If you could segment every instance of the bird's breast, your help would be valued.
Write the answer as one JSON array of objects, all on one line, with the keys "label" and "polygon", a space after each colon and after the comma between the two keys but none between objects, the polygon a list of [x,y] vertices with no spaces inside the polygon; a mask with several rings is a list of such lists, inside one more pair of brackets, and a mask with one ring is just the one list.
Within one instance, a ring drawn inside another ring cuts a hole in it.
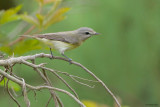
[{"label": "bird's breast", "polygon": [[76,45],[71,44],[59,41],[52,41],[53,45],[53,48],[57,50],[61,53],[65,51],[73,49],[77,47]]},{"label": "bird's breast", "polygon": [[59,41],[49,40],[44,38],[42,39],[37,39],[43,42],[47,45],[53,49],[54,49],[60,52],[61,53],[65,51],[73,49],[79,46],[79,44],[70,44],[65,42]]}]

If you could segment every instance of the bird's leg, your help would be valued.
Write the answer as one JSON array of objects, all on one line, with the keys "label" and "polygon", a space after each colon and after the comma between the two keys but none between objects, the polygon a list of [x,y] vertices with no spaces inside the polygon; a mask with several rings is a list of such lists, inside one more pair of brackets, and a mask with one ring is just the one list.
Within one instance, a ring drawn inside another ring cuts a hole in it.
[{"label": "bird's leg", "polygon": [[71,59],[64,54],[64,52],[62,52],[61,55],[68,59],[68,60],[70,63],[71,64],[72,59]]},{"label": "bird's leg", "polygon": [[50,52],[52,57],[50,58],[53,59],[52,49],[50,47]]}]

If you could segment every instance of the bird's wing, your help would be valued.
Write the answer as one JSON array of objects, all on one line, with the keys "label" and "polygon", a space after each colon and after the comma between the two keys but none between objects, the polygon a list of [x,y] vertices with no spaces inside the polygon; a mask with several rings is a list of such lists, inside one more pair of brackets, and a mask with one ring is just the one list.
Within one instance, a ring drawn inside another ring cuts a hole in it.
[{"label": "bird's wing", "polygon": [[74,44],[78,43],[78,38],[76,38],[71,32],[68,36],[68,32],[67,34],[63,32],[58,32],[60,33],[51,33],[43,34],[35,35],[36,38],[44,38],[50,40],[60,41],[68,43]]}]

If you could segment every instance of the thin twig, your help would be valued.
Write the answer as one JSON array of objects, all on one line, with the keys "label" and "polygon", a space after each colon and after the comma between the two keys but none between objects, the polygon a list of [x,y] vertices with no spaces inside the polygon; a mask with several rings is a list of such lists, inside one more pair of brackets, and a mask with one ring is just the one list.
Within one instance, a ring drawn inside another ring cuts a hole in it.
[{"label": "thin twig", "polygon": [[11,87],[12,92],[14,95],[14,96],[18,97],[18,96],[15,91],[13,87]]},{"label": "thin twig", "polygon": [[[50,72],[51,72],[58,77],[74,94],[79,99],[78,95],[75,91],[63,78],[59,76],[54,70],[50,70]],[[42,68],[44,70],[44,68]],[[46,69],[46,68],[45,68]]]},{"label": "thin twig", "polygon": [[[0,82],[4,80],[5,82],[4,78],[3,74],[2,76],[1,74],[0,81]],[[7,69],[9,68],[5,67],[4,66],[5,70],[4,72],[7,72],[9,70]],[[5,84],[5,83],[4,82],[4,84]]]},{"label": "thin twig", "polygon": [[[34,86],[27,84],[26,85],[27,87],[33,90],[49,89],[52,90],[58,91],[66,94],[72,98],[79,104],[83,107],[86,107],[82,102],[69,92],[65,90],[53,87],[47,86]],[[3,75],[7,78],[22,86],[23,85],[23,81],[20,80],[12,76],[0,69],[0,74]]]},{"label": "thin twig", "polygon": [[[32,63],[28,62],[24,60],[22,60],[22,63],[32,67],[34,67],[34,68],[41,76],[45,81],[48,81],[46,82],[47,84],[47,85],[51,86],[51,82],[47,80],[50,80],[49,79],[47,76],[47,75],[44,70],[47,70],[52,72],[53,73],[61,80],[67,85],[67,88],[68,86],[71,90],[76,96],[78,99],[78,96],[76,92],[66,83],[68,82],[64,82],[66,81],[58,75],[55,71],[49,68],[43,67],[43,64],[36,65],[34,64],[34,60],[32,60]],[[92,88],[94,87],[92,86],[90,86],[86,84],[80,82],[71,77],[72,79],[76,81],[76,82],[89,87]],[[40,72],[38,68],[42,68],[44,75]],[[62,102],[59,102],[59,104],[63,107],[63,106]],[[44,76],[45,74],[46,76],[47,77]]]},{"label": "thin twig", "polygon": [[52,98],[52,97],[51,95],[45,107],[48,107],[49,104]]},{"label": "thin twig", "polygon": [[[71,79],[80,84],[84,85],[90,88],[94,88],[94,86],[90,86],[90,85],[81,82],[75,79],[74,77],[70,76],[70,74],[67,73],[67,76],[69,76]],[[58,76],[58,75],[56,75],[56,72],[53,69],[47,68],[46,67],[40,67],[40,68],[50,71],[50,72],[54,73],[55,75]],[[59,72],[61,72],[60,70]],[[60,79],[59,77],[58,77]],[[66,74],[66,73],[65,73]],[[62,78],[61,78],[62,79]],[[63,80],[62,81],[63,81]]]},{"label": "thin twig", "polygon": [[94,82],[98,82],[100,81],[96,81],[87,79],[73,75],[70,75],[71,77],[80,79],[85,81]]},{"label": "thin twig", "polygon": [[[53,86],[50,80],[49,79],[49,78],[46,73],[44,69],[42,69],[44,75],[48,81],[49,85],[49,86]],[[64,106],[62,102],[58,96],[59,95],[56,95],[58,103],[59,103],[61,107],[65,107]]]},{"label": "thin twig", "polygon": [[72,79],[76,82],[82,85],[86,86],[90,88],[94,88],[95,86],[96,85],[91,86],[87,84],[81,82],[72,77],[70,78]]},{"label": "thin twig", "polygon": [[7,91],[9,95],[12,99],[17,105],[19,107],[21,107],[17,100],[16,100],[9,90],[8,83],[9,85],[9,79],[7,79],[6,85]]},{"label": "thin twig", "polygon": [[77,62],[72,61],[71,63],[76,65],[80,67],[86,71],[87,72],[98,81],[100,82],[105,89],[112,97],[115,101],[117,103],[118,107],[122,107],[121,106],[119,102],[115,96],[111,91],[105,84],[102,80],[101,80],[94,74],[89,70],[81,64]]},{"label": "thin twig", "polygon": [[[33,60],[38,57],[44,57],[51,58],[52,56],[49,54],[40,53],[40,54],[31,55],[27,56],[23,56],[18,58],[11,58],[7,60],[0,60],[0,65],[2,66],[6,65],[10,65],[14,63],[21,63],[23,58],[23,60]],[[119,102],[115,96],[111,91],[104,83],[103,81],[98,78],[98,77],[85,67],[81,64],[77,62],[73,61],[70,61],[70,63],[80,67],[83,69],[98,81],[101,83],[101,84],[105,89],[112,97],[115,101],[117,103],[118,107],[122,107],[121,106]],[[53,59],[57,59],[62,60],[69,62],[68,59],[62,57],[54,56],[53,57]],[[38,67],[40,66],[35,66]]]},{"label": "thin twig", "polygon": [[[37,67],[34,67],[34,68],[37,72],[42,78],[46,83],[48,86],[51,86],[50,82],[48,80],[41,72]],[[59,107],[59,106],[56,93],[52,90],[50,90],[50,92],[52,96],[55,103],[55,107]],[[28,64],[30,63],[24,60],[23,61],[24,64]],[[36,65],[33,63],[35,63],[33,59],[32,62],[33,64],[32,65]],[[31,63],[29,64],[31,65]]]},{"label": "thin twig", "polygon": [[27,93],[25,80],[22,78],[22,83],[23,81],[22,88],[23,92],[24,100],[27,106],[28,107],[30,107],[30,101],[29,101]]},{"label": "thin twig", "polygon": [[[35,90],[33,90],[34,94],[35,101],[37,101],[36,96],[37,95]],[[27,90],[27,92],[28,92],[28,91]]]},{"label": "thin twig", "polygon": [[0,83],[4,78],[3,74],[1,77],[0,75]]}]

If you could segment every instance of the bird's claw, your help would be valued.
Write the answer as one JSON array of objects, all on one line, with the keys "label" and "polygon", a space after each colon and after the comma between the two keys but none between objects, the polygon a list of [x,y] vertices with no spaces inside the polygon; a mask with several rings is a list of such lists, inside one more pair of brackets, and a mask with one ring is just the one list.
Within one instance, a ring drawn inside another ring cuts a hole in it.
[{"label": "bird's claw", "polygon": [[71,63],[72,65],[72,59],[69,58],[68,60],[70,65]]},{"label": "bird's claw", "polygon": [[54,59],[53,55],[51,55],[50,59]]}]

